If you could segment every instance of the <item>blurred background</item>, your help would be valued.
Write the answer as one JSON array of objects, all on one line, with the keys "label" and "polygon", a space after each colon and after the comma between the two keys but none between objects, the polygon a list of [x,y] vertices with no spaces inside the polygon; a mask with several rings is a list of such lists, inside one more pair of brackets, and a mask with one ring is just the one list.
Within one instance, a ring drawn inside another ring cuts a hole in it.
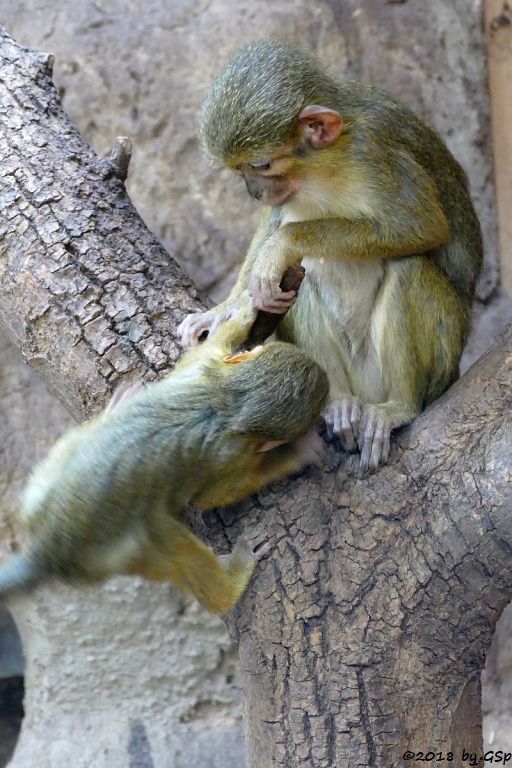
[{"label": "blurred background", "polygon": [[[55,54],[54,82],[73,121],[98,154],[108,154],[116,135],[127,135],[135,142],[127,186],[136,208],[170,253],[217,302],[227,294],[259,216],[239,180],[224,171],[212,171],[202,157],[197,139],[198,113],[207,88],[234,50],[254,39],[283,38],[312,49],[336,76],[380,84],[414,109],[438,130],[467,172],[485,240],[486,264],[479,285],[474,330],[463,362],[467,369],[512,317],[512,301],[500,285],[500,279],[487,56],[480,0],[316,0],[66,0],[58,4],[45,0],[0,0],[0,22],[21,45]],[[131,580],[116,580],[102,590],[76,594],[62,590],[43,593],[37,605],[23,600],[11,614],[0,608],[0,768],[8,763],[18,740],[12,767],[114,766],[130,764],[130,768],[232,768],[244,765],[237,661],[224,625],[166,587],[153,587]],[[0,349],[0,543],[8,547],[19,490],[30,468],[71,419],[4,340]],[[489,748],[512,750],[512,616],[511,609],[501,619],[484,678],[485,737]],[[27,718],[21,704],[25,685]]]}]

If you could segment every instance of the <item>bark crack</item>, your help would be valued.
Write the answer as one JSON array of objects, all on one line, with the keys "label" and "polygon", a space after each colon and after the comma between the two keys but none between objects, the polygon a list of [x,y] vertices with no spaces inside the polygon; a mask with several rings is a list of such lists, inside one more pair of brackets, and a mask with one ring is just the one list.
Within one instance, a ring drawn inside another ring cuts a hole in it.
[{"label": "bark crack", "polygon": [[364,669],[358,669],[356,672],[359,695],[361,715],[363,730],[365,736],[368,753],[368,768],[376,768],[377,764],[377,752],[370,720],[370,711],[368,697],[364,679]]}]

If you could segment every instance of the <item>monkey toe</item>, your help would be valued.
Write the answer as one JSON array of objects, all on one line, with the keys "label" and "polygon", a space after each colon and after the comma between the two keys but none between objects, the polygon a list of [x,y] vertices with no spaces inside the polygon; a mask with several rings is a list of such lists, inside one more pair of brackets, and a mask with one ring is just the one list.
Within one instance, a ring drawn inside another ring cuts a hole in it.
[{"label": "monkey toe", "polygon": [[388,419],[383,411],[376,407],[371,405],[365,407],[361,420],[360,432],[358,442],[361,453],[360,466],[360,470],[362,474],[375,471],[380,465],[385,463],[389,455],[390,443],[390,435],[391,431]]},{"label": "monkey toe", "polygon": [[338,437],[343,448],[348,451],[352,451],[356,450],[357,446],[356,442],[359,434],[359,425],[361,417],[361,404],[358,398],[351,396],[345,396],[331,403],[324,414],[324,419],[330,436],[335,435]]}]

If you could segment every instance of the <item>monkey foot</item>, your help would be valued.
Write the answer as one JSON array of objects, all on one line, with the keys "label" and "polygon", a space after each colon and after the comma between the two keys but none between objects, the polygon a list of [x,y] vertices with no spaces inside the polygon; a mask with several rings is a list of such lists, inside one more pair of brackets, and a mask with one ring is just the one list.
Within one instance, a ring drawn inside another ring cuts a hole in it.
[{"label": "monkey foot", "polygon": [[391,427],[389,418],[384,410],[378,406],[372,405],[365,405],[363,411],[360,422],[359,427],[358,445],[361,452],[360,468],[362,473],[376,470],[378,466],[386,462],[389,454]]},{"label": "monkey foot", "polygon": [[328,406],[323,415],[329,437],[336,435],[339,439],[343,448],[348,451],[355,451],[357,448],[357,441],[359,436],[362,408],[360,400],[356,397],[351,395],[346,395],[334,401]]},{"label": "monkey foot", "polygon": [[252,558],[257,561],[259,560],[270,551],[270,546],[264,525],[260,523],[253,528],[246,531],[240,535],[236,542],[232,553],[243,559],[247,559]]}]

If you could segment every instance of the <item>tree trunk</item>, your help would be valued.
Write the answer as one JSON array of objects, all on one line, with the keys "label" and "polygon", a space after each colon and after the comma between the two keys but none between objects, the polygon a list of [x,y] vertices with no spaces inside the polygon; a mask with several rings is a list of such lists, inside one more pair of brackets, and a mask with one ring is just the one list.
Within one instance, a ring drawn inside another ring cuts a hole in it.
[{"label": "tree trunk", "polygon": [[[406,751],[436,755],[425,759],[463,766],[463,751],[482,753],[479,676],[496,621],[512,593],[512,519],[510,515],[510,371],[512,330],[508,331],[473,369],[409,428],[396,435],[388,467],[362,480],[356,477],[357,460],[331,446],[326,470],[308,470],[301,478],[281,483],[217,517],[209,514],[212,541],[234,539],[243,521],[263,520],[274,549],[260,568],[248,594],[232,614],[231,627],[238,639],[245,691],[250,768],[339,768],[403,766]],[[141,222],[128,201],[115,163],[97,157],[69,124],[49,77],[49,60],[18,47],[4,32],[0,39],[0,214],[0,319],[25,358],[76,416],[84,416],[100,407],[119,378],[155,377],[177,359],[176,324],[185,313],[201,305],[197,293]]]},{"label": "tree trunk", "polygon": [[510,375],[512,336],[510,330],[471,371],[409,428],[398,434],[388,466],[363,481],[354,478],[358,458],[342,459],[339,469],[328,472],[311,471],[303,483],[290,486],[286,495],[267,492],[263,519],[277,544],[271,562],[257,575],[249,609],[246,603],[237,621],[249,730],[250,767],[321,766],[400,766],[405,752],[454,753],[457,766],[464,750],[481,754],[480,674],[496,621],[510,597],[512,525],[510,514]]}]

